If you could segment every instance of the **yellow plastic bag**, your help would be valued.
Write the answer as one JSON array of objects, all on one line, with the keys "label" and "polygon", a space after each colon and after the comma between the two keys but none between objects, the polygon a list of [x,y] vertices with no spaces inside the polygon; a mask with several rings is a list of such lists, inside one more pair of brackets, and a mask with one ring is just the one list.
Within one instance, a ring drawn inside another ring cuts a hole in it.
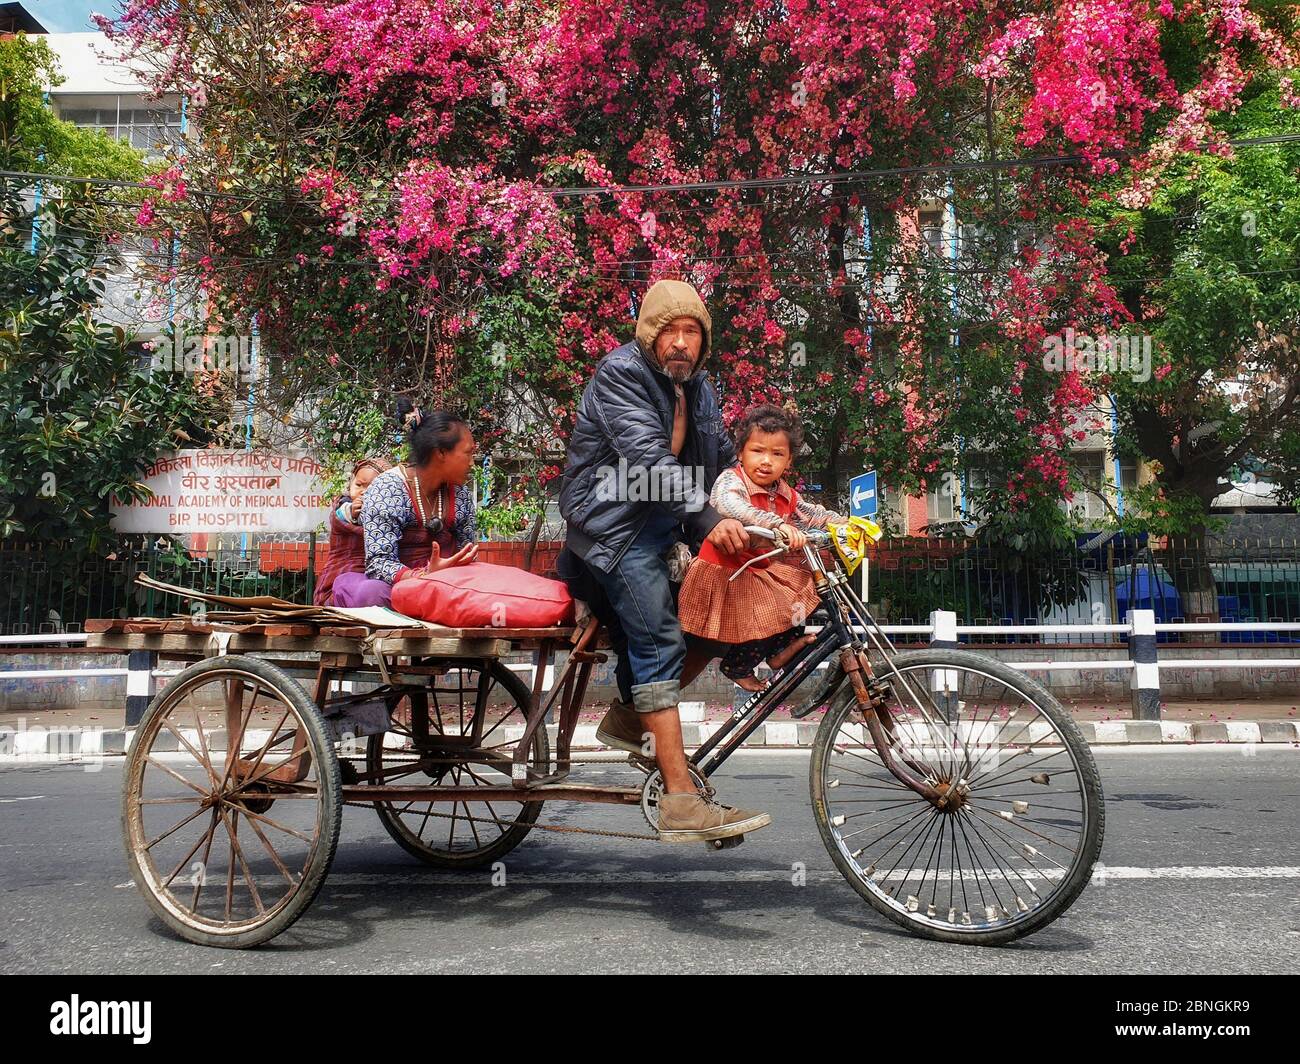
[{"label": "yellow plastic bag", "polygon": [[853,515],[845,524],[828,524],[827,528],[831,535],[835,551],[843,561],[848,572],[852,575],[864,559],[868,543],[880,540],[883,535],[883,530],[871,520]]}]

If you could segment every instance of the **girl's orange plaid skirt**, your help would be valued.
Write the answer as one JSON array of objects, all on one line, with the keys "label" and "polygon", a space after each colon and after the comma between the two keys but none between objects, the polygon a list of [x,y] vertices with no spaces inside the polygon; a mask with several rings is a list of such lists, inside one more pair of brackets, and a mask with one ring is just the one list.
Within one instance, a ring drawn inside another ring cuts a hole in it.
[{"label": "girl's orange plaid skirt", "polygon": [[800,625],[820,605],[812,575],[807,569],[781,560],[773,560],[764,567],[750,566],[733,583],[727,580],[733,571],[697,557],[690,565],[679,594],[679,619],[683,631],[701,637],[731,644],[763,639]]}]

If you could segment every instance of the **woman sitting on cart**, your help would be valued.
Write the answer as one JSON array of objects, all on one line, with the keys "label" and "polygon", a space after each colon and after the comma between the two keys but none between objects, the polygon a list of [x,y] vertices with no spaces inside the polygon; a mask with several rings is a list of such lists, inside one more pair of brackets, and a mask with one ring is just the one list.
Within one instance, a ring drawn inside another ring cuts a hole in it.
[{"label": "woman sitting on cart", "polygon": [[466,422],[445,411],[422,412],[405,400],[399,400],[398,415],[408,435],[409,460],[377,476],[363,494],[360,516],[365,546],[365,571],[340,574],[333,582],[333,605],[347,607],[390,606],[393,584],[418,573],[474,562],[477,555],[475,516],[472,498],[466,483],[474,462],[475,442]]}]

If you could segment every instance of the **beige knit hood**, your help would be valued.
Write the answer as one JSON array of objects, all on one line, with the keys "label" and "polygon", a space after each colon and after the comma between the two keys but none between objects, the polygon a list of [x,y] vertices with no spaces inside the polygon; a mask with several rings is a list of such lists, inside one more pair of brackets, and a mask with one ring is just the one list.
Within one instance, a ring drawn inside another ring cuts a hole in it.
[{"label": "beige knit hood", "polygon": [[701,298],[689,283],[676,280],[659,280],[649,288],[641,305],[637,321],[636,338],[648,354],[653,355],[655,341],[665,326],[678,317],[691,317],[699,322],[704,335],[697,370],[708,354],[711,346],[711,319]]}]

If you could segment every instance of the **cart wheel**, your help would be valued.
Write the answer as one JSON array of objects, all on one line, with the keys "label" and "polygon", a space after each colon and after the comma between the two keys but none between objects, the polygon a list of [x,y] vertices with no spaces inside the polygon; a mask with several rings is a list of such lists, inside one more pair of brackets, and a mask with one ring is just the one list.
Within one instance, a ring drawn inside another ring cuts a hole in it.
[{"label": "cart wheel", "polygon": [[[436,784],[459,787],[511,787],[511,760],[526,724],[531,695],[525,684],[499,661],[440,661],[450,667],[432,680],[426,697],[407,698],[387,734],[369,737],[365,773],[368,781],[387,785]],[[446,869],[472,869],[487,866],[515,848],[529,832],[541,812],[542,802],[470,801],[453,802],[411,801],[374,802],[384,828],[407,852],[433,866]],[[528,763],[529,770],[541,775],[550,773],[550,751],[545,727],[534,733]],[[411,715],[424,713],[428,728],[420,729]]]},{"label": "cart wheel", "polygon": [[884,765],[864,725],[850,687],[834,698],[817,732],[811,758],[810,788],[817,827],[832,859],[848,882],[873,908],[919,936],[949,942],[1000,946],[1041,928],[1062,914],[1086,887],[1103,842],[1104,810],[1100,781],[1092,753],[1068,714],[1043,686],[1003,662],[958,649],[903,652],[877,667],[877,675],[890,686],[885,700],[891,721],[890,753],[946,796],[943,807],[905,787]]},{"label": "cart wheel", "polygon": [[309,695],[291,678],[270,662],[249,657],[223,656],[194,663],[172,679],[148,707],[127,756],[122,813],[125,846],[132,877],[153,912],[178,935],[196,944],[241,949],[266,942],[288,928],[312,902],[331,864],[339,836],[342,806],[337,761],[323,719]]}]

